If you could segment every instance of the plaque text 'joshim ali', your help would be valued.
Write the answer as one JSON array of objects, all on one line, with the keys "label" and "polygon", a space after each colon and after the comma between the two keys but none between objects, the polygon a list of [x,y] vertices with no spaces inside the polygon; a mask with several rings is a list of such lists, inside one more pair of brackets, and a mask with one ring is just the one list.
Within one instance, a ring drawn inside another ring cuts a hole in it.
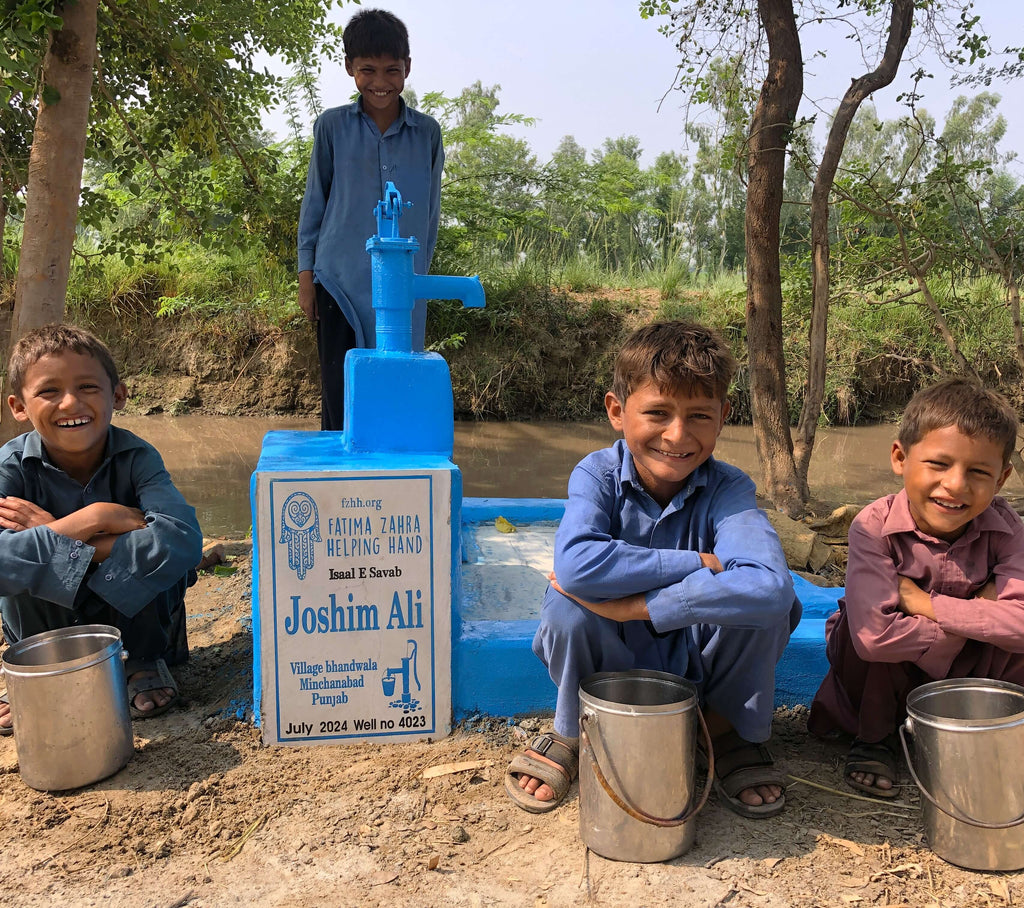
[{"label": "plaque text 'joshim ali'", "polygon": [[286,613],[284,620],[284,632],[290,636],[302,633],[308,635],[331,634],[366,631],[380,631],[382,627],[380,621],[381,615],[386,609],[388,616],[384,630],[405,630],[423,627],[422,591],[418,589],[396,590],[391,595],[390,604],[383,607],[376,603],[356,603],[354,593],[349,593],[340,600],[337,592],[328,594],[326,603],[308,603],[308,597],[292,594],[290,613]]}]

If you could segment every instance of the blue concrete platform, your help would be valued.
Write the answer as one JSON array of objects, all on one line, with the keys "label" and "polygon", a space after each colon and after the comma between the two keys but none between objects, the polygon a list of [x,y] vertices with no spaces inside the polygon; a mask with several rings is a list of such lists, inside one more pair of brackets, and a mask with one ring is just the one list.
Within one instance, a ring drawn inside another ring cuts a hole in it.
[{"label": "blue concrete platform", "polygon": [[[554,531],[565,509],[563,500],[464,498],[462,508],[462,576],[453,624],[453,707],[456,721],[474,714],[510,715],[552,713],[556,690],[541,662],[532,653],[531,646],[552,561]],[[803,619],[792,637],[777,672],[776,705],[809,704],[827,669],[824,644],[824,624],[843,592],[843,588],[820,588],[794,574],[794,585],[804,607]],[[501,533],[494,524],[500,516],[517,528],[516,533]]]}]

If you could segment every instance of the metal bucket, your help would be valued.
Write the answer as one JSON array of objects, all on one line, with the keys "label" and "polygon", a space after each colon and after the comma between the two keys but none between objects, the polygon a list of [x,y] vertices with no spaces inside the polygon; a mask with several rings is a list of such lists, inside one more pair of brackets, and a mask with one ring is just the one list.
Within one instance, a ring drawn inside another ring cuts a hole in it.
[{"label": "metal bucket", "polygon": [[712,751],[694,685],[679,676],[658,671],[637,670],[593,674],[580,684],[580,832],[583,843],[596,853],[612,860],[647,863],[671,860],[686,852],[695,840],[695,816],[704,805],[711,787],[713,759],[701,800],[694,805],[696,728],[700,722],[709,756]]},{"label": "metal bucket", "polygon": [[51,791],[73,789],[97,782],[124,767],[134,752],[120,633],[115,627],[103,625],[82,625],[50,631],[28,637],[9,647],[3,657],[21,777],[26,784],[38,790]]},{"label": "metal bucket", "polygon": [[[929,682],[913,690],[907,698],[908,717],[899,730],[910,773],[922,793],[925,831],[930,848],[945,861],[973,870],[1004,871],[1024,869],[1024,687],[1000,681],[968,678]],[[913,737],[913,759],[908,745],[907,734]]]}]

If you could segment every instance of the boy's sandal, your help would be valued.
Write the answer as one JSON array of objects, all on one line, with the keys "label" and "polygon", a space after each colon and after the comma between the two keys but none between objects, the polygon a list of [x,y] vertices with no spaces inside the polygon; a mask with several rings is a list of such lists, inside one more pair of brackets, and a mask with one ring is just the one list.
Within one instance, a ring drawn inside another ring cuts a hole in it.
[{"label": "boy's sandal", "polygon": [[[847,784],[855,790],[880,798],[888,799],[897,797],[899,793],[896,786],[899,757],[895,736],[891,735],[876,743],[870,743],[857,738],[852,743],[847,755],[844,771],[844,777]],[[891,788],[882,788],[853,779],[850,774],[855,772],[865,773],[890,780],[893,784]]]},{"label": "boy's sandal", "polygon": [[[786,779],[774,766],[774,760],[766,745],[745,741],[734,729],[713,741],[715,765],[714,788],[725,805],[734,812],[742,816],[752,818],[767,818],[779,814],[785,806],[785,791]],[[747,805],[738,796],[743,790],[773,784],[784,790],[776,801],[759,805]]]},{"label": "boy's sandal", "polygon": [[[0,736],[9,736],[13,734],[13,718],[10,725],[0,725]],[[9,700],[7,690],[0,694],[0,703],[9,704]],[[11,715],[9,712],[8,716],[10,719]]]},{"label": "boy's sandal", "polygon": [[[579,761],[577,740],[564,737],[553,732],[536,735],[523,751],[512,759],[505,776],[505,790],[518,806],[531,813],[542,813],[550,811],[559,805],[564,798],[577,774]],[[526,776],[538,779],[552,789],[554,797],[547,801],[540,801],[519,786],[519,776]],[[544,757],[557,766],[537,758]]]},{"label": "boy's sandal", "polygon": [[[177,683],[171,674],[164,659],[159,658],[155,660],[141,661],[130,660],[126,665],[126,675],[129,677],[140,672],[150,672],[155,674],[129,681],[127,686],[130,714],[133,719],[145,719],[157,716],[165,712],[178,702],[179,690]],[[135,698],[139,693],[169,688],[174,692],[166,704],[147,710],[140,709],[135,706]]]}]

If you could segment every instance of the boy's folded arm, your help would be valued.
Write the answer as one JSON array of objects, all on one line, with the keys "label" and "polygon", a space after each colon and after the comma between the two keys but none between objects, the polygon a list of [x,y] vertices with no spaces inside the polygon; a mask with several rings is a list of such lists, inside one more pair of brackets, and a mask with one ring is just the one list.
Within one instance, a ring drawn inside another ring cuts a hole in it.
[{"label": "boy's folded arm", "polygon": [[938,626],[948,633],[994,645],[1008,652],[1024,653],[1024,526],[1015,534],[994,540],[993,553],[997,559],[991,571],[994,587],[995,598],[971,598],[965,599],[939,594],[932,594],[932,605]]},{"label": "boy's folded arm", "polygon": [[555,572],[565,590],[576,596],[594,601],[619,598],[648,591],[671,582],[676,578],[700,570],[703,566],[700,553],[682,550],[653,549],[634,545],[610,537],[578,534],[570,538],[564,546],[556,546],[554,561]]},{"label": "boy's folded arm", "polygon": [[904,614],[899,607],[899,577],[893,555],[879,526],[867,526],[857,517],[849,531],[849,552],[844,602],[854,648],[864,661],[886,663],[913,662],[933,677],[944,677],[964,643],[963,637],[945,632],[937,622],[925,617]]},{"label": "boy's folded arm", "polygon": [[47,525],[54,520],[53,515],[33,502],[13,495],[0,496],[0,529],[22,530],[36,526]]},{"label": "boy's folded arm", "polygon": [[112,535],[117,536],[140,529],[144,529],[146,525],[142,512],[138,509],[110,502],[94,502],[64,517],[53,520],[48,525],[54,532],[85,543],[97,535]]},{"label": "boy's folded arm", "polygon": [[[53,521],[53,515],[29,500],[19,462],[15,457],[0,464],[0,499],[11,499],[11,506],[20,513],[11,525],[0,529],[0,596],[30,595],[70,609],[92,560],[94,550],[87,540],[77,539],[56,532],[47,524]],[[16,502],[23,502],[27,507],[19,507]]]},{"label": "boy's folded arm", "polygon": [[37,526],[28,529],[0,531],[0,595],[11,596],[27,594],[69,609],[73,607],[76,595],[92,559],[94,550],[88,543],[54,532],[49,526]]},{"label": "boy's folded arm", "polygon": [[146,524],[145,529],[118,536],[101,568],[92,574],[87,583],[90,589],[119,611],[130,617],[154,597],[169,588],[198,564],[202,555],[202,536],[194,511],[172,483],[159,457],[137,459],[133,464],[133,483]]},{"label": "boy's folded arm", "polygon": [[722,563],[724,571],[703,570],[692,573],[676,583],[647,592],[647,608],[655,628],[662,632],[696,624],[714,624],[722,626],[760,629],[774,625],[790,616],[796,596],[778,536],[763,513],[754,508],[724,517],[716,526],[715,554]]},{"label": "boy's folded arm", "polygon": [[615,504],[606,488],[588,472],[577,468],[570,478],[568,499],[565,512],[556,534],[554,553],[554,571],[562,587],[571,594],[591,601],[620,598],[667,585],[703,567],[699,553],[685,550],[651,548],[628,543],[611,535],[611,514]]}]

